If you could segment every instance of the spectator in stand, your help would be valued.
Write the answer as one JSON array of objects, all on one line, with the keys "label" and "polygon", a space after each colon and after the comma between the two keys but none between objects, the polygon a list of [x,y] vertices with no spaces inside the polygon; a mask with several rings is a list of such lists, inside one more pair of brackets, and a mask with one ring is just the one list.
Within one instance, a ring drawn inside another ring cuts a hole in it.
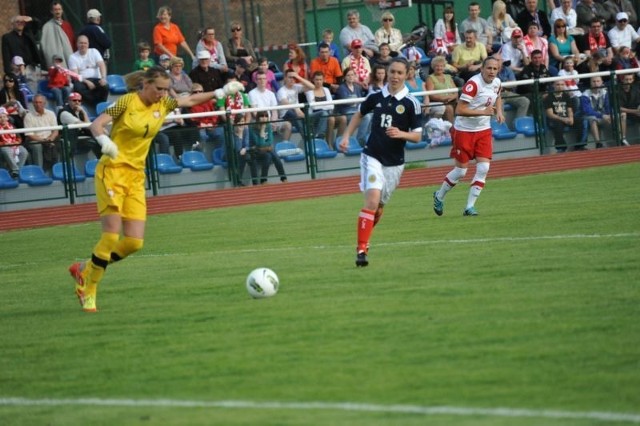
[{"label": "spectator in stand", "polygon": [[616,25],[612,28],[611,28],[607,34],[613,49],[617,50],[624,46],[628,47],[630,50],[640,39],[640,34],[637,33],[629,23],[629,15],[625,12],[619,12],[616,16]]},{"label": "spectator in stand", "polygon": [[[577,70],[579,74],[584,74],[596,72],[606,71],[612,66],[610,65],[608,66],[604,64],[604,60],[607,54],[606,50],[602,49],[598,49],[592,54],[587,56],[586,60],[583,61],[576,66],[576,70]],[[578,82],[580,87],[584,90],[589,87],[589,81],[583,79]],[[610,78],[606,76],[602,78],[606,81]]]},{"label": "spectator in stand", "polygon": [[251,72],[257,68],[257,57],[251,42],[243,36],[242,25],[236,21],[232,21],[230,25],[231,31],[231,38],[229,38],[224,46],[224,53],[230,67],[234,67],[239,58],[243,58],[248,66],[247,70]]},{"label": "spectator in stand", "polygon": [[29,87],[32,93],[36,93],[37,89],[37,84],[41,77],[40,57],[38,48],[33,33],[37,30],[36,25],[31,17],[19,15],[11,18],[12,30],[2,36],[2,56],[4,67],[4,72],[8,73],[12,72],[12,59],[17,56],[21,57],[25,64],[25,73]]},{"label": "spectator in stand", "polygon": [[[569,95],[565,90],[566,89],[564,81],[558,80],[553,82],[554,91],[544,99],[544,108],[548,126],[551,130],[554,136],[555,145],[557,152],[562,153],[567,151],[568,147],[564,136],[565,128],[569,127],[579,134],[580,129],[574,126],[574,119],[575,113],[573,103]],[[581,143],[574,147],[575,151],[584,149],[584,145]]]},{"label": "spectator in stand", "polygon": [[306,57],[303,50],[296,44],[290,44],[289,47],[288,60],[284,63],[283,70],[292,69],[297,72],[300,77],[307,79],[309,75],[309,67],[306,61]]},{"label": "spectator in stand", "polygon": [[145,71],[151,67],[155,66],[155,62],[150,56],[151,46],[146,42],[143,41],[138,43],[137,47],[138,51],[138,59],[134,62],[133,71],[137,71],[141,70]]},{"label": "spectator in stand", "polygon": [[[523,38],[523,43],[529,56],[531,56],[531,54],[534,50],[538,50],[542,53],[543,57],[543,62],[545,67],[549,68],[549,53],[548,42],[546,38],[540,35],[539,26],[536,22],[530,22],[528,27],[527,32]],[[554,73],[557,74],[557,68]]]},{"label": "spectator in stand", "polygon": [[389,46],[392,52],[399,53],[399,47],[404,43],[401,31],[393,26],[395,19],[393,14],[386,10],[381,16],[381,20],[382,26],[376,30],[374,35],[376,43],[378,46],[383,43],[387,43]]},{"label": "spectator in stand", "polygon": [[462,21],[458,27],[460,38],[465,38],[466,40],[467,31],[473,29],[475,32],[475,36],[476,42],[484,45],[486,52],[491,52],[493,43],[492,34],[488,21],[480,16],[480,12],[481,12],[479,3],[474,1],[469,4],[468,9],[468,17]]},{"label": "spectator in stand", "polygon": [[589,31],[583,38],[583,47],[582,52],[589,56],[593,56],[597,51],[601,60],[599,67],[601,71],[613,69],[613,50],[609,38],[603,30],[603,25],[600,19],[594,18],[591,23]]},{"label": "spectator in stand", "polygon": [[254,86],[248,71],[249,66],[247,62],[242,58],[241,58],[236,61],[234,70],[233,75],[236,79],[238,81],[243,84],[245,93],[248,93]]},{"label": "spectator in stand", "polygon": [[[584,118],[588,123],[589,130],[596,143],[596,148],[603,148],[608,145],[602,142],[601,137],[601,127],[612,127],[612,119],[610,99],[607,89],[604,87],[602,78],[598,76],[590,78],[590,88],[584,91],[581,98],[581,106]],[[620,121],[623,145],[628,145],[626,138],[626,113],[620,112]]]},{"label": "spectator in stand", "polygon": [[169,93],[174,99],[182,96],[188,96],[192,91],[193,82],[191,78],[184,70],[184,60],[177,56],[170,59],[169,71],[169,75],[171,82]]},{"label": "spectator in stand", "polygon": [[[207,27],[201,32],[201,37],[196,46],[196,55],[203,50],[207,50],[211,56],[211,61],[210,66],[219,70],[223,73],[227,73],[229,69],[227,63],[222,43],[216,39],[216,30],[212,27]],[[193,67],[196,67],[196,62],[194,62]]]},{"label": "spectator in stand", "polygon": [[[616,70],[631,69],[640,68],[640,65],[637,59],[633,54],[630,48],[623,45],[617,52],[614,58],[614,65]],[[622,81],[622,76],[619,76],[619,80]],[[639,71],[636,75],[640,75]]]},{"label": "spectator in stand", "polygon": [[259,111],[256,116],[256,123],[251,127],[250,134],[251,147],[256,151],[251,155],[256,155],[259,163],[261,164],[261,169],[260,184],[266,184],[268,180],[267,178],[270,163],[273,163],[279,175],[281,182],[287,182],[287,177],[281,160],[274,150],[274,137],[272,128],[269,124],[269,113],[266,111]]},{"label": "spectator in stand", "polygon": [[[220,120],[220,116],[212,115],[213,116],[199,117],[190,119],[193,124],[198,127],[199,133],[199,142],[212,144],[213,148],[214,149],[222,146],[224,139],[224,128],[219,125]],[[197,105],[192,106],[189,111],[191,113],[199,113],[212,112],[217,110],[216,103],[215,105],[213,98],[212,99]],[[202,85],[198,83],[193,83],[191,93],[195,94],[204,92]]]},{"label": "spectator in stand", "polygon": [[359,40],[363,48],[363,54],[372,59],[378,51],[378,45],[372,32],[367,26],[360,23],[360,16],[358,10],[349,10],[347,13],[347,18],[348,24],[341,30],[339,38],[342,47],[346,53],[352,52],[353,48],[352,42],[357,39]]},{"label": "spectator in stand", "polygon": [[619,94],[620,98],[620,111],[627,114],[628,121],[636,124],[640,123],[640,87],[634,83],[635,79],[634,74],[626,74],[622,76],[622,83],[620,86]]},{"label": "spectator in stand", "polygon": [[436,22],[434,29],[434,37],[437,41],[439,39],[443,41],[445,47],[447,48],[448,54],[452,53],[456,46],[461,44],[461,38],[455,18],[454,8],[451,6],[445,6],[443,13],[443,17]]},{"label": "spectator in stand", "polygon": [[339,63],[341,62],[340,49],[334,41],[334,34],[333,30],[327,28],[322,31],[322,41],[318,45],[318,49],[322,43],[328,44],[330,51],[330,56],[334,57]]},{"label": "spectator in stand", "polygon": [[341,67],[337,59],[331,55],[331,51],[329,45],[323,42],[319,45],[318,52],[318,57],[312,60],[310,64],[310,71],[313,76],[317,72],[323,73],[324,81],[333,94],[339,86],[339,81],[342,77],[342,72]]},{"label": "spectator in stand", "polygon": [[[515,118],[526,116],[530,105],[530,100],[526,97],[517,94],[512,90],[503,86],[501,91],[501,95],[503,100],[503,104],[507,104],[513,106],[515,109]],[[500,51],[492,56],[498,60],[500,68],[497,76],[502,83],[513,81],[516,81],[516,75],[503,58]]]},{"label": "spectator in stand", "polygon": [[344,58],[342,64],[342,69],[349,69],[353,70],[356,76],[356,82],[365,92],[368,88],[371,69],[369,61],[362,55],[363,49],[363,45],[362,41],[358,39],[354,39],[351,43],[351,53]]},{"label": "spectator in stand", "polygon": [[616,25],[617,18],[617,14],[622,13],[626,13],[628,16],[629,24],[635,28],[638,23],[638,19],[636,10],[631,0],[607,0],[603,3],[605,10],[609,11],[609,17],[606,21],[608,27],[610,28]]},{"label": "spectator in stand", "polygon": [[[346,116],[333,116],[334,106],[333,104],[318,106],[313,104],[310,108],[310,112],[314,128],[318,129],[319,133],[324,133],[329,146],[333,149],[335,145],[335,140],[334,129],[338,127],[338,135],[342,134],[346,126]],[[315,71],[313,74],[313,82],[314,88],[306,92],[307,102],[310,104],[322,102],[331,102],[333,99],[329,89],[326,87],[324,77],[321,71]]]},{"label": "spectator in stand", "polygon": [[538,36],[543,37],[549,37],[551,34],[551,28],[547,14],[538,8],[538,0],[525,0],[525,9],[520,12],[516,18],[516,22],[521,29],[528,29],[531,22],[536,23],[538,30]]},{"label": "spectator in stand", "polygon": [[502,46],[499,53],[502,61],[501,66],[504,65],[510,68],[517,77],[520,74],[525,66],[530,62],[530,58],[523,40],[523,34],[520,28],[516,28],[510,31],[510,41]]},{"label": "spectator in stand", "polygon": [[367,94],[375,93],[381,91],[387,82],[387,70],[385,66],[379,65],[373,65],[372,70],[369,87]]},{"label": "spectator in stand", "polygon": [[[244,120],[244,114],[232,112],[236,110],[251,108],[251,104],[247,93],[239,91],[234,94],[226,96],[217,100],[216,107],[218,111],[230,111],[230,118],[233,124],[242,122],[243,123],[251,120]],[[227,76],[227,84],[233,81],[238,81],[236,75]],[[220,122],[221,123],[225,122],[227,118],[225,114],[218,117]],[[245,60],[242,58],[238,63]],[[242,137],[242,134],[238,135]]]},{"label": "spectator in stand", "polygon": [[23,118],[28,111],[26,108],[27,102],[23,92],[17,89],[17,80],[15,74],[9,73],[4,75],[3,80],[3,86],[0,92],[0,106],[6,109],[10,120],[14,128],[24,128]]},{"label": "spectator in stand", "polygon": [[[278,102],[274,93],[267,89],[266,85],[267,81],[267,77],[265,73],[261,71],[258,71],[257,78],[257,86],[253,89],[248,94],[251,107],[258,108],[269,108],[278,106]],[[277,133],[281,136],[282,140],[290,140],[292,127],[290,122],[286,121],[278,122],[277,110],[273,109],[270,111],[271,117],[271,125],[275,133]]]},{"label": "spectator in stand", "polygon": [[[87,112],[82,106],[82,98],[79,93],[73,92],[68,97],[68,102],[57,112],[57,120],[58,124],[63,125],[86,123],[91,123]],[[81,129],[68,129],[69,140],[72,154],[76,154],[87,153],[90,149],[97,158],[101,158],[101,147],[99,146],[88,128]]]},{"label": "spectator in stand", "polygon": [[80,30],[79,35],[84,35],[89,39],[89,48],[95,48],[102,56],[107,63],[111,55],[109,49],[111,48],[112,42],[109,36],[101,26],[101,13],[96,9],[91,9],[86,13],[87,21],[85,26]]},{"label": "spectator in stand", "polygon": [[70,71],[81,76],[81,79],[74,80],[73,85],[74,91],[80,93],[85,104],[94,107],[99,103],[107,100],[109,93],[109,87],[106,79],[107,73],[106,65],[100,53],[95,48],[89,48],[89,43],[86,36],[78,36],[77,43],[78,50],[71,55],[68,60]]},{"label": "spectator in stand", "polygon": [[64,67],[64,62],[62,57],[58,55],[54,55],[52,59],[52,65],[48,71],[48,88],[54,95],[57,107],[62,108],[67,101],[67,99],[71,93],[73,85],[69,70]]},{"label": "spectator in stand", "polygon": [[511,15],[507,13],[506,4],[501,0],[497,0],[493,3],[492,14],[488,21],[489,29],[492,35],[493,44],[492,49],[493,53],[499,51],[502,45],[510,42],[510,35],[513,29],[517,27],[517,25]]},{"label": "spectator in stand", "polygon": [[580,27],[578,27],[577,20],[578,16],[576,10],[572,6],[572,0],[561,0],[561,6],[553,9],[551,14],[550,21],[551,25],[554,25],[555,22],[560,19],[563,21],[566,26],[566,31],[568,35],[579,35],[584,34],[584,30]]},{"label": "spectator in stand", "polygon": [[178,55],[178,47],[180,47],[195,61],[195,56],[189,46],[183,34],[178,26],[171,22],[172,12],[171,8],[167,6],[163,6],[158,9],[156,17],[159,21],[154,27],[153,34],[154,51],[156,55],[168,54],[170,58]]},{"label": "spectator in stand", "polygon": [[426,85],[417,72],[418,64],[410,61],[408,64],[408,71],[407,76],[404,83],[409,92],[421,105],[422,115],[423,117],[427,115],[429,110],[429,95],[418,95],[415,93],[426,92]]},{"label": "spectator in stand", "polygon": [[606,21],[609,20],[610,14],[605,8],[601,2],[594,0],[582,0],[576,5],[577,21],[577,26],[583,29],[583,34],[588,32],[590,30],[591,22],[596,18],[602,21]]},{"label": "spectator in stand", "polygon": [[[435,56],[431,62],[431,67],[432,71],[428,76],[425,85],[427,91],[451,89],[458,88],[450,75],[445,73],[446,66],[447,62],[444,56]],[[440,116],[445,120],[453,123],[455,107],[458,99],[457,92],[434,94],[429,95],[429,99],[431,103],[431,111],[435,116]]]},{"label": "spectator in stand", "polygon": [[565,87],[572,100],[572,103],[574,114],[577,115],[581,113],[580,104],[580,98],[582,94],[579,88],[578,72],[575,68],[575,62],[573,57],[569,56],[563,60],[561,68],[558,73],[558,76],[566,76],[571,78],[563,80]]},{"label": "spectator in stand", "polygon": [[198,83],[202,85],[205,92],[213,91],[223,87],[224,83],[223,73],[219,70],[210,66],[211,58],[209,51],[205,50],[201,50],[198,54],[198,66],[191,70],[189,76],[194,83]]},{"label": "spectator in stand", "polygon": [[[19,169],[23,167],[28,157],[28,152],[24,146],[22,146],[22,139],[15,133],[6,133],[0,135],[0,158],[4,159],[4,160],[9,167],[12,178],[16,179],[19,175]],[[11,130],[15,128],[11,123],[6,108],[0,106],[0,130]]]},{"label": "spectator in stand", "polygon": [[[304,97],[304,91],[311,90],[315,87],[310,81],[299,76],[295,70],[290,69],[285,71],[284,84],[276,93],[277,99],[280,105],[291,105],[298,104],[300,96]],[[278,110],[279,118],[290,122],[295,125],[299,132],[302,134],[304,130],[304,111],[299,107],[294,108]],[[320,133],[324,136],[326,129],[321,132],[316,129],[316,134]]]},{"label": "spectator in stand", "polygon": [[[534,50],[530,55],[531,60],[529,64],[525,66],[518,80],[538,79],[548,77],[552,77],[548,69],[544,64],[543,55],[540,50]],[[519,87],[519,93],[524,94],[531,94],[532,90],[531,89],[532,85],[523,85]],[[540,88],[541,94],[546,92],[548,83],[540,83]]]},{"label": "spectator in stand", "polygon": [[[278,83],[274,72],[269,69],[269,59],[266,57],[262,57],[257,60],[258,66],[257,70],[252,73],[252,79],[253,87],[255,87],[256,81],[257,71],[263,71],[267,76],[267,88],[276,94],[280,88]],[[284,69],[287,70],[287,68]]]},{"label": "spectator in stand", "polygon": [[[11,64],[12,72],[15,76],[18,89],[23,92],[24,96],[27,101],[33,96],[34,92],[31,91],[28,84],[28,79],[26,73],[26,67],[23,58],[19,56],[17,56],[12,59]],[[23,105],[26,107],[28,105]]]},{"label": "spectator in stand", "polygon": [[170,56],[166,54],[162,54],[159,58],[159,66],[165,69],[165,70],[168,74],[170,71],[171,62],[171,58]]},{"label": "spectator in stand", "polygon": [[[343,81],[340,85],[336,93],[336,98],[341,100],[363,98],[366,93],[362,86],[357,83],[358,79],[354,68],[345,68],[343,71]],[[358,111],[360,102],[354,101],[354,103],[336,105],[336,113],[342,116],[336,120],[347,122],[354,113]],[[356,137],[360,145],[364,147],[369,130],[372,115],[370,114],[363,116],[357,132]],[[338,136],[341,136],[343,132],[339,131]]]},{"label": "spectator in stand", "polygon": [[472,76],[480,72],[483,60],[488,56],[485,45],[476,41],[476,30],[472,29],[468,29],[464,35],[465,42],[454,49],[451,60],[452,64],[458,71],[458,76],[465,81],[469,79]]},{"label": "spectator in stand", "polygon": [[76,39],[74,31],[70,23],[63,19],[63,7],[61,1],[52,1],[50,11],[53,17],[43,25],[40,43],[40,47],[47,67],[53,65],[51,58],[56,54],[63,56],[65,68],[68,66],[67,60],[73,52],[73,47],[76,46]]},{"label": "spectator in stand", "polygon": [[[33,132],[26,133],[27,147],[33,162],[41,167],[46,171],[50,171],[54,163],[58,161],[58,149],[56,145],[59,134],[58,130],[41,130]],[[47,100],[45,96],[41,94],[36,94],[33,99],[33,110],[25,116],[24,121],[25,128],[37,128],[54,127],[58,125],[56,117],[54,113],[46,108]]]},{"label": "spectator in stand", "polygon": [[382,43],[379,47],[379,54],[369,61],[372,68],[377,65],[380,65],[386,68],[389,67],[393,59],[391,55],[391,49],[387,43]]},{"label": "spectator in stand", "polygon": [[563,59],[567,57],[572,57],[575,63],[580,63],[580,54],[574,37],[567,32],[567,24],[562,18],[558,18],[553,22],[554,34],[548,39],[549,48],[550,66],[560,70]]}]

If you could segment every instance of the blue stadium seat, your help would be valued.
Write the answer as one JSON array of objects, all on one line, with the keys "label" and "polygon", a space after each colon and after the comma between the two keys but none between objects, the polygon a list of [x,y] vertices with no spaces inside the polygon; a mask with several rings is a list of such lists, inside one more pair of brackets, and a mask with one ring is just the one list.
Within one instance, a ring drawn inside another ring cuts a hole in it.
[{"label": "blue stadium seat", "polygon": [[96,116],[99,116],[107,107],[113,103],[114,102],[105,101],[103,102],[101,102],[96,105]]},{"label": "blue stadium seat", "polygon": [[99,160],[97,159],[90,159],[92,160],[88,160],[85,164],[85,175],[88,177],[94,177],[95,175],[96,166],[97,166]]},{"label": "blue stadium seat", "polygon": [[171,174],[180,173],[182,170],[182,166],[176,163],[171,155],[167,154],[156,154],[156,168],[160,174]]},{"label": "blue stadium seat", "polygon": [[346,151],[343,153],[347,156],[354,156],[359,155],[362,153],[363,149],[358,142],[356,137],[350,137],[349,140],[349,144]]},{"label": "blue stadium seat", "polygon": [[125,80],[122,75],[116,74],[107,75],[107,82],[109,86],[109,90],[111,94],[115,95],[126,94],[128,91]]},{"label": "blue stadium seat", "polygon": [[328,144],[325,140],[321,139],[314,139],[313,142],[315,148],[314,150],[316,158],[333,158],[337,156],[337,151],[331,150]]},{"label": "blue stadium seat", "polygon": [[49,100],[55,100],[55,96],[48,87],[48,81],[49,80],[45,79],[44,80],[40,80],[38,83],[38,93],[43,95]]},{"label": "blue stadium seat", "polygon": [[36,165],[24,165],[19,171],[19,180],[21,183],[25,183],[31,186],[44,186],[53,184],[53,179],[46,175],[44,171],[40,166]]},{"label": "blue stadium seat", "polygon": [[6,169],[0,168],[0,189],[8,189],[15,188],[19,186],[19,182],[18,181],[13,179],[10,174]]},{"label": "blue stadium seat", "polygon": [[506,123],[500,123],[496,120],[492,118],[490,123],[494,139],[498,140],[513,139],[518,136],[516,131],[511,131]]},{"label": "blue stadium seat", "polygon": [[212,160],[214,165],[218,165],[223,167],[226,168],[228,167],[228,163],[224,159],[224,148],[220,147],[215,149],[214,149],[212,153]]},{"label": "blue stadium seat", "polygon": [[275,148],[276,153],[286,162],[302,161],[305,160],[305,155],[294,143],[287,141],[284,141],[276,143]]},{"label": "blue stadium seat", "polygon": [[[58,162],[53,165],[52,170],[52,175],[54,180],[62,181],[66,181],[64,176],[65,170],[64,171],[65,164],[61,162]],[[82,182],[86,180],[86,176],[81,173],[74,164],[73,168],[74,182]]]},{"label": "blue stadium seat", "polygon": [[214,165],[213,163],[207,161],[205,155],[200,151],[184,151],[182,155],[181,159],[183,166],[188,168],[194,171],[204,171],[213,169]]},{"label": "blue stadium seat", "polygon": [[523,134],[526,136],[535,136],[536,132],[535,125],[533,117],[527,116],[522,117],[517,117],[514,121],[515,128],[516,132]]},{"label": "blue stadium seat", "polygon": [[284,73],[281,71],[276,63],[272,61],[269,61],[269,70],[271,70],[274,74],[277,81],[282,81],[284,78]]}]

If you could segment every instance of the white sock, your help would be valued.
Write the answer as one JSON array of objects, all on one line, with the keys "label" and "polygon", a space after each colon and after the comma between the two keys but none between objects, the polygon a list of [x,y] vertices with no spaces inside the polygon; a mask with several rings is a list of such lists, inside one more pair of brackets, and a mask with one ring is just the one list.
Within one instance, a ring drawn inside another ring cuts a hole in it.
[{"label": "white sock", "polygon": [[439,200],[443,200],[448,192],[466,175],[467,169],[465,168],[454,167],[446,176],[444,180],[440,189],[438,190],[436,195]]},{"label": "white sock", "polygon": [[486,178],[490,167],[488,162],[482,162],[477,164],[476,169],[476,173],[473,179],[469,192],[466,209],[468,209],[474,206],[485,184]]}]

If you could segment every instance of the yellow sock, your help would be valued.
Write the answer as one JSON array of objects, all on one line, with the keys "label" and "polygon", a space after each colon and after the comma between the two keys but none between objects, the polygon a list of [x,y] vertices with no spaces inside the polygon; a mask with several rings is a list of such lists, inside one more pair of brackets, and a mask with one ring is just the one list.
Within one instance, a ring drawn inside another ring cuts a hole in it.
[{"label": "yellow sock", "polygon": [[84,272],[85,276],[86,293],[95,295],[98,283],[100,282],[104,274],[107,265],[110,258],[110,254],[119,239],[119,234],[103,232],[100,239],[94,248],[91,260],[86,263]]},{"label": "yellow sock", "polygon": [[132,237],[125,236],[118,241],[110,255],[110,261],[113,262],[119,261],[136,252],[142,249],[144,241],[143,239],[134,238]]}]

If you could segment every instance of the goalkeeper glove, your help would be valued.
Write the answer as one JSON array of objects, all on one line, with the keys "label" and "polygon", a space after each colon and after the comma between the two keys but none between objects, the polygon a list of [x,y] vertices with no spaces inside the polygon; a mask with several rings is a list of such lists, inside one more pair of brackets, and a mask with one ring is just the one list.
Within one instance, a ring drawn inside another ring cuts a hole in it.
[{"label": "goalkeeper glove", "polygon": [[96,140],[101,147],[101,152],[106,155],[107,155],[113,159],[117,158],[118,152],[118,147],[108,136],[103,134],[97,137],[96,136]]}]

